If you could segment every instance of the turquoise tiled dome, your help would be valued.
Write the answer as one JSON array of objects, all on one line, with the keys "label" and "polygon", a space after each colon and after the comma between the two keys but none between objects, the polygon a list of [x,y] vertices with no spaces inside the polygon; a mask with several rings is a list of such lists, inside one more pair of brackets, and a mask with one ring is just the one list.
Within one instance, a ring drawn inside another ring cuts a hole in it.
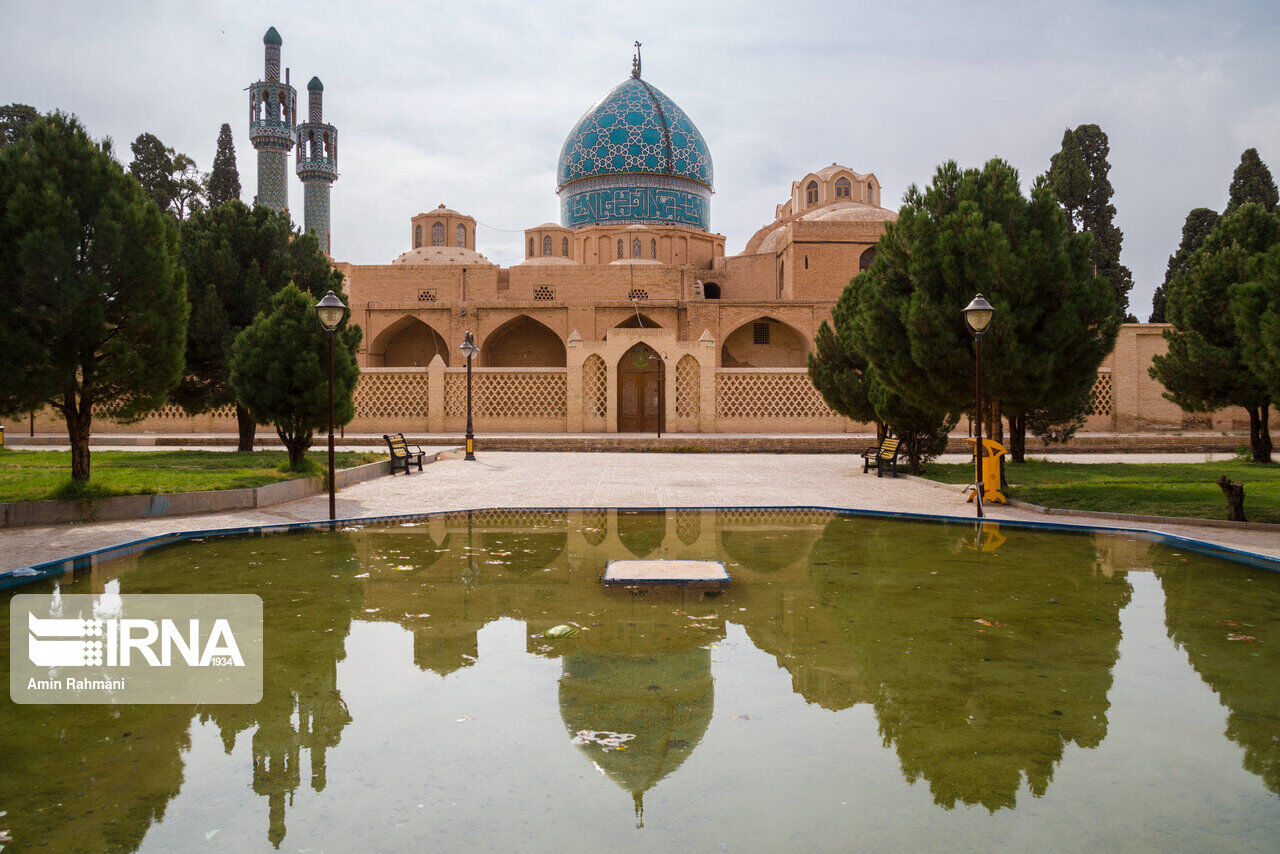
[{"label": "turquoise tiled dome", "polygon": [[638,77],[631,77],[613,89],[582,116],[566,139],[559,158],[558,180],[561,187],[585,178],[623,174],[649,174],[686,178],[712,189],[713,168],[709,149],[703,137],[687,114],[667,96]]}]

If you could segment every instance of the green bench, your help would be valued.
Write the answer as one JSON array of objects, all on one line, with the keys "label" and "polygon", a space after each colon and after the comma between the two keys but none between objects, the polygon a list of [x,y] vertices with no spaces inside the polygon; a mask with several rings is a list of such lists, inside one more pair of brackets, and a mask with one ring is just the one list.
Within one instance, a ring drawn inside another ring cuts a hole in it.
[{"label": "green bench", "polygon": [[408,475],[410,465],[416,463],[418,470],[422,472],[424,463],[425,453],[421,448],[415,445],[411,451],[402,433],[390,435],[384,434],[384,439],[388,444],[390,455],[390,472],[393,476],[398,468],[403,469],[404,473]]},{"label": "green bench", "polygon": [[893,477],[897,478],[897,465],[900,448],[900,440],[895,437],[886,437],[880,444],[869,448],[861,454],[864,461],[864,473],[868,472],[873,464],[877,471],[877,477],[882,477],[885,470],[889,470]]}]

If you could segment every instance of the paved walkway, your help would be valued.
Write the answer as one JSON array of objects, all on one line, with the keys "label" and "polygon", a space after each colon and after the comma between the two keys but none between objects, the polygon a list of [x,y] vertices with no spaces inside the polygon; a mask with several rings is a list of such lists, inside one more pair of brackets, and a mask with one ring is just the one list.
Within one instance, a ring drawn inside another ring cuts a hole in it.
[{"label": "paved walkway", "polygon": [[[802,506],[807,505],[967,516],[974,512],[954,489],[912,479],[881,479],[861,473],[861,466],[847,455],[481,452],[478,461],[446,460],[429,465],[422,473],[378,478],[350,488],[338,494],[337,511],[340,518],[490,507]],[[319,495],[259,510],[148,520],[8,529],[0,533],[0,570],[28,565],[161,533],[327,519],[327,496]],[[988,515],[994,519],[1025,519],[1115,527],[1145,527],[1280,557],[1280,533],[1245,529],[1110,522],[1067,516],[1049,516],[1022,509],[991,506]]]}]

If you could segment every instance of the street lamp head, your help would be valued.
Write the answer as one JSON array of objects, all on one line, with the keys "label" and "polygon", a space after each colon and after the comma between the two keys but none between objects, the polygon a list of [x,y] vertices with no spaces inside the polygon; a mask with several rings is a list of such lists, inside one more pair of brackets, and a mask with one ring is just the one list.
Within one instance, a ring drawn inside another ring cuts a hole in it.
[{"label": "street lamp head", "polygon": [[974,334],[980,336],[985,333],[993,317],[995,310],[982,294],[977,294],[969,305],[963,309],[967,325]]},{"label": "street lamp head", "polygon": [[469,362],[472,359],[479,353],[479,349],[474,340],[474,336],[472,332],[468,331],[464,334],[464,339],[460,348]]},{"label": "street lamp head", "polygon": [[341,322],[346,312],[346,307],[331,289],[316,305],[317,316],[320,324],[326,332],[334,332]]}]

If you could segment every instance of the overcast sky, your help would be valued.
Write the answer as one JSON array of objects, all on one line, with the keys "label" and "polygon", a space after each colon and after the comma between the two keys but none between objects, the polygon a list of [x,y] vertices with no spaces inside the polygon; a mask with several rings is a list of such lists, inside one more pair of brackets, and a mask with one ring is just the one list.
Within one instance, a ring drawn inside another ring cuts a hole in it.
[{"label": "overcast sky", "polygon": [[[232,123],[245,201],[253,201],[257,159],[247,137],[247,85],[263,77],[262,34],[275,24],[305,115],[305,84],[315,74],[325,83],[325,118],[339,128],[340,177],[333,191],[333,249],[336,259],[384,264],[409,247],[409,217],[442,202],[479,220],[478,250],[504,266],[522,259],[520,229],[558,218],[554,168],[563,139],[583,111],[628,75],[634,40],[643,42],[644,77],[682,106],[707,137],[716,170],[711,222],[735,254],[785,199],[792,181],[833,161],[879,176],[885,205],[895,208],[909,183],[927,183],[942,160],[975,166],[996,155],[1016,165],[1026,185],[1046,167],[1066,127],[1093,121],[1109,134],[1118,223],[1125,235],[1123,260],[1135,273],[1131,308],[1144,320],[1187,211],[1201,205],[1221,210],[1239,153],[1253,145],[1273,169],[1280,166],[1280,2],[1061,3],[705,2],[416,2],[394,4],[305,2],[0,2],[0,100],[75,112],[95,136],[112,136],[125,163],[130,140],[147,130],[209,170],[221,122]],[[301,220],[301,185],[293,178],[289,192],[295,219]]]}]

